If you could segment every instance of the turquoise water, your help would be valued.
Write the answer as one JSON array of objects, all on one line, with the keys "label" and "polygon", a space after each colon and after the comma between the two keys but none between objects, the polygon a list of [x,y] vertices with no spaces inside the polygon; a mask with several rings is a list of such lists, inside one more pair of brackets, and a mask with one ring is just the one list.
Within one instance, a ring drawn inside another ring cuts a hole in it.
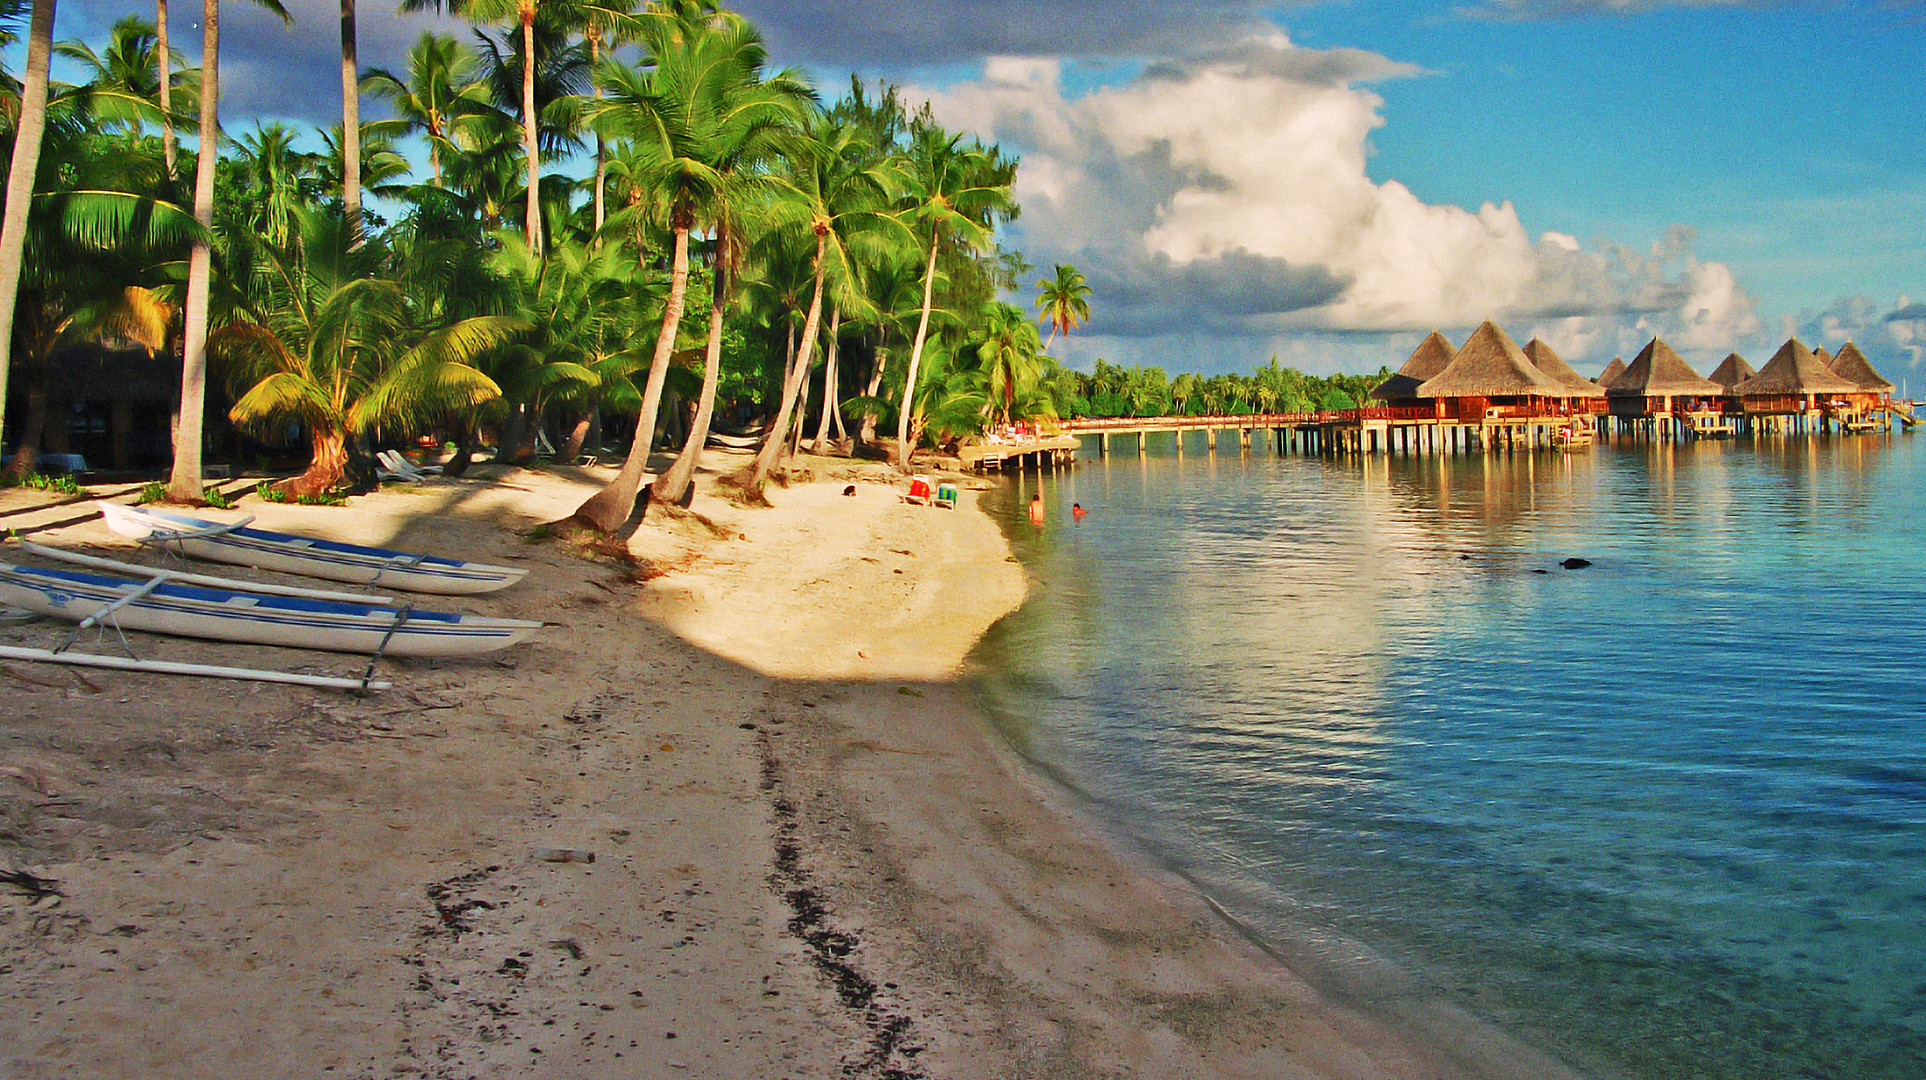
[{"label": "turquoise water", "polygon": [[[1087,456],[1073,471],[1009,481],[1008,526],[1038,583],[1033,599],[985,642],[985,699],[1013,746],[1088,799],[1094,812],[1213,898],[1247,931],[1332,993],[1394,1015],[1441,1003],[1469,1011],[1594,1077],[1926,1078],[1926,682],[1918,674],[1926,437],[1889,437],[1677,445],[1625,444],[1577,454],[1330,460],[1203,449]],[[1040,486],[1051,512],[1041,531],[1022,520],[1022,505]]]}]

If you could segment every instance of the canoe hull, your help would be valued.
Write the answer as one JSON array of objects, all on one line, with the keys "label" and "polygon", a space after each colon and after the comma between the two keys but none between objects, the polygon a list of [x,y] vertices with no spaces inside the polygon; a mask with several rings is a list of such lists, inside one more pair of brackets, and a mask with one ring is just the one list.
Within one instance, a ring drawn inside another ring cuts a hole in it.
[{"label": "canoe hull", "polygon": [[[521,580],[526,570],[361,546],[245,527],[217,535],[164,540],[167,547],[195,558],[331,580],[438,595],[476,595],[500,590]],[[144,540],[174,532],[220,526],[218,522],[113,503],[97,502],[109,528],[121,535]]]},{"label": "canoe hull", "polygon": [[[402,612],[393,607],[261,595],[184,585],[163,584],[107,617],[121,628],[205,639],[331,651],[422,657],[461,657],[493,652],[527,639],[541,623],[427,611]],[[0,603],[78,622],[139,588],[143,583],[75,571],[0,564]]]}]

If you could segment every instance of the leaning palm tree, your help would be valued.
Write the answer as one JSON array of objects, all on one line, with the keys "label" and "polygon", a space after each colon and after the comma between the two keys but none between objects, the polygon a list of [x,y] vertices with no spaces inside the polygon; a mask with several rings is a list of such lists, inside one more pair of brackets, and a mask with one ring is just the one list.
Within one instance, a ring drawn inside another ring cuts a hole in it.
[{"label": "leaning palm tree", "polygon": [[[215,175],[220,141],[218,116],[219,0],[203,0],[203,50],[201,80],[198,155],[194,197],[194,214],[205,233],[190,248],[183,321],[183,367],[179,417],[175,434],[174,457],[166,492],[169,501],[194,504],[204,500],[201,478],[201,445],[205,404],[206,352],[212,262],[210,240],[212,231]],[[279,0],[254,0],[291,23],[291,18]]]},{"label": "leaning palm tree", "polygon": [[650,24],[643,36],[655,65],[645,73],[616,61],[605,61],[599,72],[609,94],[592,121],[598,130],[627,143],[632,160],[625,168],[634,190],[656,194],[610,215],[604,228],[616,237],[632,234],[647,217],[660,217],[671,236],[670,285],[631,449],[615,480],[579,507],[572,518],[584,526],[609,534],[629,519],[653,443],[658,412],[684,305],[689,268],[689,234],[699,221],[712,217],[729,184],[721,164],[742,137],[740,131],[782,127],[794,122],[795,106],[791,96],[765,93],[760,75],[767,56],[759,36],[745,20],[724,18],[699,33],[682,33],[680,23],[665,20]]},{"label": "leaning palm tree", "polygon": [[763,484],[787,444],[788,423],[808,374],[827,288],[841,286],[846,298],[857,275],[856,249],[879,231],[886,218],[886,203],[897,177],[877,159],[863,152],[863,137],[852,124],[823,120],[812,126],[809,142],[800,147],[793,160],[780,205],[792,216],[787,226],[796,239],[813,243],[811,294],[795,364],[789,373],[774,429],[760,450],[743,483],[744,491],[759,498]]},{"label": "leaning palm tree", "polygon": [[1083,274],[1072,265],[1056,264],[1054,278],[1039,280],[1037,306],[1039,313],[1039,322],[1051,327],[1050,339],[1042,346],[1047,351],[1058,333],[1067,334],[1090,321],[1091,313],[1088,298],[1092,291]]},{"label": "leaning palm tree", "polygon": [[229,417],[241,426],[259,431],[292,419],[308,429],[312,459],[305,472],[275,486],[296,498],[334,489],[347,473],[349,438],[387,426],[415,423],[498,396],[499,387],[471,363],[484,350],[499,346],[526,328],[523,320],[507,316],[477,316],[426,329],[414,325],[400,285],[373,276],[383,254],[366,245],[354,223],[303,210],[288,245],[260,245],[244,287],[250,295],[242,313],[210,336],[209,350],[225,368],[238,395]]},{"label": "leaning palm tree", "polygon": [[995,221],[1015,214],[1015,204],[1011,196],[1012,170],[993,153],[972,142],[966,146],[963,134],[951,136],[932,126],[919,131],[909,150],[907,162],[912,194],[898,216],[904,227],[928,248],[921,313],[912,349],[898,421],[898,467],[909,468],[911,419],[922,352],[927,338],[938,257],[947,246],[977,252],[989,246]]}]

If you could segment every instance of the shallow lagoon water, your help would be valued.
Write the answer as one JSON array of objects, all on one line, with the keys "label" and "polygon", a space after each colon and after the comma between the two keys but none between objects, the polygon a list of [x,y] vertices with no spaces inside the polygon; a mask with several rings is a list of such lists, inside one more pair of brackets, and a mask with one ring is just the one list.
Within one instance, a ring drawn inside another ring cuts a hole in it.
[{"label": "shallow lagoon water", "polygon": [[[1894,436],[1677,445],[1628,442],[1583,453],[1347,459],[1205,452],[1199,435],[1178,455],[1166,435],[1051,476],[1010,480],[1008,526],[1038,583],[1032,600],[985,641],[985,700],[1014,747],[1088,800],[1096,815],[1210,896],[1251,935],[1334,994],[1392,1014],[1461,1007],[1595,1077],[1918,1079],[1926,1073],[1926,687],[1918,672],[1926,438]],[[1051,512],[1042,531],[1021,520],[1022,504],[1040,487]]]}]

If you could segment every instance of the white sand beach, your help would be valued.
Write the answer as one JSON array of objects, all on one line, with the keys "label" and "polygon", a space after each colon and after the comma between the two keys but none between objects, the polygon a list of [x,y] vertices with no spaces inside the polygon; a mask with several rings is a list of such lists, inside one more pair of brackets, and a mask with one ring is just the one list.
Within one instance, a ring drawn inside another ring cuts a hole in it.
[{"label": "white sand beach", "polygon": [[[903,504],[882,466],[816,462],[816,481],[772,490],[773,509],[744,509],[701,494],[689,516],[653,510],[632,545],[652,577],[526,535],[574,508],[605,471],[518,472],[383,490],[341,509],[244,503],[268,527],[527,566],[528,580],[503,593],[427,605],[550,621],[533,643],[478,661],[382,661],[393,690],[365,697],[290,687],[0,663],[0,857],[59,886],[40,900],[0,888],[0,1075],[11,1077],[700,1077],[721,1078],[1442,1077],[1562,1075],[1555,1065],[1500,1043],[1452,1036],[1452,1023],[1394,1027],[1330,1000],[1239,937],[1185,887],[1127,859],[1008,751],[975,710],[964,667],[974,642],[1025,597],[1024,571],[969,487],[957,512]],[[0,494],[0,523],[46,542],[127,552],[82,503],[16,488]],[[141,637],[142,654],[354,674],[362,660]],[[45,646],[66,631],[43,623],[0,628],[0,641]]]}]

